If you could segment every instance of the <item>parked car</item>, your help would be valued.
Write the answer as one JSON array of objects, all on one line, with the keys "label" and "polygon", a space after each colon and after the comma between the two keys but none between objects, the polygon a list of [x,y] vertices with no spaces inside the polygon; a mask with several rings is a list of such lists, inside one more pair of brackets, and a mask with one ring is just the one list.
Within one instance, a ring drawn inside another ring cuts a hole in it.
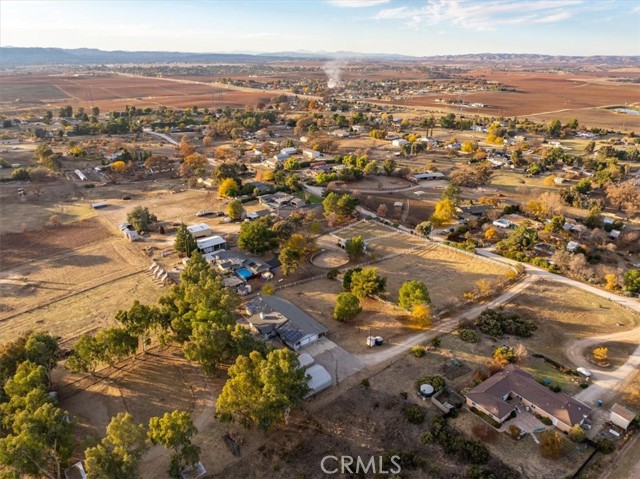
[{"label": "parked car", "polygon": [[578,373],[579,373],[588,378],[592,376],[592,375],[591,371],[583,367],[580,367],[576,369]]},{"label": "parked car", "polygon": [[213,215],[213,212],[209,210],[200,210],[202,211],[198,211],[196,214],[197,217],[201,217]]}]

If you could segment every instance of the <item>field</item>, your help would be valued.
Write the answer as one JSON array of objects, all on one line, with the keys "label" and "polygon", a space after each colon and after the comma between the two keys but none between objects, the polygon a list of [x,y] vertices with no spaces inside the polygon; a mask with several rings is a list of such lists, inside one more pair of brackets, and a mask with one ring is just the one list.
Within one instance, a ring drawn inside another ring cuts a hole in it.
[{"label": "field", "polygon": [[568,341],[592,337],[617,332],[622,332],[632,329],[640,323],[638,315],[611,302],[586,292],[557,283],[538,280],[504,306],[506,310],[534,320],[538,327],[531,339],[524,341],[532,351],[543,354],[560,362],[567,361],[564,347]]},{"label": "field", "polygon": [[0,109],[6,112],[21,112],[29,110],[54,109],[68,104],[88,109],[97,105],[102,111],[121,110],[127,105],[141,108],[163,106],[182,108],[193,106],[215,108],[227,106],[238,107],[257,103],[259,99],[272,97],[269,92],[251,91],[228,88],[220,85],[184,80],[169,80],[119,75],[14,75],[0,76]]},{"label": "field", "polygon": [[414,250],[409,253],[379,262],[375,264],[381,275],[387,277],[387,291],[391,300],[396,300],[399,288],[403,282],[410,280],[421,280],[427,285],[433,305],[437,309],[448,309],[461,303],[463,294],[474,289],[477,280],[485,280],[489,282],[505,280],[509,269],[435,244],[431,244]]},{"label": "field", "polygon": [[[596,78],[587,74],[575,75],[561,73],[505,72],[485,71],[476,74],[490,80],[497,81],[515,89],[515,92],[490,91],[465,94],[464,101],[468,103],[480,103],[488,105],[484,108],[471,108],[465,113],[501,116],[514,116],[542,121],[558,118],[564,122],[576,117],[583,125],[594,127],[636,130],[640,127],[640,116],[617,114],[601,107],[616,105],[623,105],[636,101],[640,96],[640,85],[629,83],[620,83],[601,78]],[[435,94],[427,96],[412,98],[403,104],[434,107],[442,109],[443,105],[434,101],[442,94]],[[459,99],[458,94],[451,99]]]}]

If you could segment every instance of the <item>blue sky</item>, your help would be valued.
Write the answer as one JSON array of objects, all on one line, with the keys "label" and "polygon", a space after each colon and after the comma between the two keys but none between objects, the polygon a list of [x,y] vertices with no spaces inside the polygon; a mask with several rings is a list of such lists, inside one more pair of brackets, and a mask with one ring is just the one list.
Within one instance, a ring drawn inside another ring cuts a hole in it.
[{"label": "blue sky", "polygon": [[640,0],[634,0],[382,0],[190,1],[147,0],[143,1],[58,1],[0,0],[0,46],[35,46],[73,48],[87,47],[108,50],[156,50],[210,52],[341,51],[394,53],[419,56],[489,52],[562,54],[567,55],[640,55]]}]

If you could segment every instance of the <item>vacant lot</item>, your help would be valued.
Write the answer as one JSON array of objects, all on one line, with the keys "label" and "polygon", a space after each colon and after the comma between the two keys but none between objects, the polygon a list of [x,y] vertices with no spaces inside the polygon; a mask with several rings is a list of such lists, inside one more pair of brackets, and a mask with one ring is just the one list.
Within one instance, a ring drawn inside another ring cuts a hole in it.
[{"label": "vacant lot", "polygon": [[638,314],[621,307],[612,302],[589,293],[554,282],[538,281],[532,285],[505,305],[505,309],[534,320],[538,327],[531,339],[525,341],[531,351],[543,354],[562,363],[567,360],[563,350],[567,341],[629,330],[640,324],[640,318]]},{"label": "vacant lot", "polygon": [[433,305],[437,309],[446,309],[455,306],[461,302],[464,293],[473,290],[477,281],[482,280],[490,282],[505,281],[508,268],[450,249],[434,243],[418,248],[399,256],[379,262],[374,265],[378,269],[380,274],[387,277],[387,290],[389,299],[393,301],[397,300],[398,291],[403,282],[411,280],[421,280],[427,285]]},{"label": "vacant lot", "polygon": [[115,324],[114,317],[118,310],[128,308],[136,298],[143,303],[155,303],[166,290],[156,284],[148,274],[143,272],[110,281],[86,291],[75,294],[71,293],[66,297],[34,310],[20,314],[0,322],[0,342],[10,341],[29,329],[47,331],[52,334],[61,336],[65,340],[73,339],[86,332],[92,331]]}]

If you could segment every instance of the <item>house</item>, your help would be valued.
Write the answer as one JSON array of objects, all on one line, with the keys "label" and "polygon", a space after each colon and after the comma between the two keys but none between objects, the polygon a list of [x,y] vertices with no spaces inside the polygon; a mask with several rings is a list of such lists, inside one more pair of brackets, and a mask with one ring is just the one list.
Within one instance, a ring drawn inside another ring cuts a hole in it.
[{"label": "house", "polygon": [[580,243],[573,241],[569,241],[566,246],[566,250],[569,252],[575,252],[579,247],[580,249]]},{"label": "house", "polygon": [[511,227],[513,225],[512,224],[509,220],[501,218],[492,222],[493,226],[506,229]]},{"label": "house", "polygon": [[208,224],[203,223],[192,225],[187,227],[187,230],[195,239],[207,237],[212,235],[212,231]]},{"label": "house", "polygon": [[636,416],[633,412],[626,408],[616,403],[612,406],[610,414],[610,422],[626,431],[629,426]]},{"label": "house", "polygon": [[275,209],[292,204],[296,197],[286,193],[282,192],[277,192],[273,194],[263,195],[258,198],[259,202],[272,209]]},{"label": "house", "polygon": [[267,263],[258,258],[248,256],[238,251],[232,251],[221,249],[219,250],[205,254],[203,257],[213,265],[216,270],[223,274],[229,275],[234,274],[244,282],[254,277],[271,271],[271,266]]},{"label": "house", "polygon": [[311,159],[315,159],[320,157],[321,155],[322,154],[318,151],[310,149],[307,149],[303,150],[303,155]]},{"label": "house", "polygon": [[198,251],[204,254],[226,249],[226,240],[220,236],[216,235],[198,239],[196,242]]},{"label": "house", "polygon": [[535,381],[531,375],[514,365],[508,365],[504,370],[492,376],[468,392],[466,396],[466,403],[470,408],[474,408],[486,414],[499,423],[506,421],[513,412],[530,411],[540,416],[549,418],[554,426],[567,433],[575,424],[581,424],[590,415],[592,410],[589,406],[562,392],[555,393],[545,386]]},{"label": "house", "polygon": [[616,240],[620,236],[621,232],[620,230],[612,229],[608,234],[609,238]]},{"label": "house", "polygon": [[420,173],[412,175],[409,178],[410,181],[417,182],[425,180],[433,180],[444,179],[445,175],[440,172],[433,172],[427,171],[429,172]]},{"label": "house", "polygon": [[[285,345],[296,351],[303,347],[316,341],[321,337],[326,335],[329,330],[296,306],[284,299],[274,295],[257,298],[246,305],[246,310],[251,313],[250,324],[253,320],[263,331],[270,322],[279,322],[273,328]],[[259,316],[260,312],[268,314],[277,313],[277,315],[267,316],[272,319],[265,319]],[[287,321],[282,321],[283,317]]]},{"label": "house", "polygon": [[299,151],[294,147],[287,147],[280,150],[281,154],[289,156],[296,154]]},{"label": "house", "polygon": [[456,207],[456,211],[465,215],[469,215],[477,217],[483,216],[486,212],[491,210],[493,207],[490,205],[469,205],[467,206]]},{"label": "house", "polygon": [[273,160],[277,162],[282,162],[288,159],[290,155],[284,153],[280,153],[273,156]]}]

